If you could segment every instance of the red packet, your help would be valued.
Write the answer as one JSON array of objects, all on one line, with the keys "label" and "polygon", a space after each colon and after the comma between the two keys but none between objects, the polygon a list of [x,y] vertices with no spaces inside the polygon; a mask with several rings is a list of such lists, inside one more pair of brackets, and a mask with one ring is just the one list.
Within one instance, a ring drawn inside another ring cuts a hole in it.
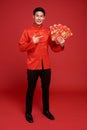
[{"label": "red packet", "polygon": [[60,37],[64,39],[64,40],[73,35],[70,29],[70,28],[65,25],[59,24],[55,24],[52,26],[50,26],[51,35],[52,39],[52,41],[56,41],[56,39]]}]

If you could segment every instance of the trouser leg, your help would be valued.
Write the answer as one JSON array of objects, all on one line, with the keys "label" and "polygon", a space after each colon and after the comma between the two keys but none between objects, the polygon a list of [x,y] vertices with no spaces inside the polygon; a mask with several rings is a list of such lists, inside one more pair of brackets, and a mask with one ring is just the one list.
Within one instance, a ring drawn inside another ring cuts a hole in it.
[{"label": "trouser leg", "polygon": [[27,113],[31,114],[32,112],[32,106],[33,100],[34,92],[36,85],[36,84],[38,77],[38,71],[32,70],[27,70],[27,73],[28,85],[26,96],[26,113]]},{"label": "trouser leg", "polygon": [[51,77],[51,70],[49,69],[45,70],[42,70],[40,74],[42,86],[42,95],[43,109],[43,113],[45,111],[49,111],[49,89]]}]

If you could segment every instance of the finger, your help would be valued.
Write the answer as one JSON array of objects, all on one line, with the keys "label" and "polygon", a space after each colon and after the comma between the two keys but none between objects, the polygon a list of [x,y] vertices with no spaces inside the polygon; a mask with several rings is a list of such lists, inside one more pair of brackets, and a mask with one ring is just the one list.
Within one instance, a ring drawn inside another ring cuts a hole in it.
[{"label": "finger", "polygon": [[44,36],[40,35],[42,36],[38,36],[35,38],[42,38]]}]

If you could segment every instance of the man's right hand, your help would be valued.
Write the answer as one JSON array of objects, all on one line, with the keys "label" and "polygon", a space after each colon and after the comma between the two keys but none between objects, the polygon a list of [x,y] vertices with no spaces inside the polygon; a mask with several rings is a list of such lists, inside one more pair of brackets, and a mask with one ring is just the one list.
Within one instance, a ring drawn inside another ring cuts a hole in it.
[{"label": "man's right hand", "polygon": [[32,38],[34,44],[35,44],[39,43],[40,39],[41,38],[44,36],[38,36],[34,35]]}]

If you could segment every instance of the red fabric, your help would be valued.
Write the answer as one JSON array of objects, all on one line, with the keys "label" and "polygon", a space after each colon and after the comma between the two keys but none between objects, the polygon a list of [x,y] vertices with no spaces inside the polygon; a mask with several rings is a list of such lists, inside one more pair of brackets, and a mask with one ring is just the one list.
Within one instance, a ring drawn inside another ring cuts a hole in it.
[{"label": "red fabric", "polygon": [[[51,33],[49,28],[42,26],[37,26],[34,24],[27,29],[25,29],[20,39],[19,44],[20,51],[27,51],[28,58],[27,59],[27,69],[35,70],[39,69],[38,70],[42,69],[42,62],[43,60],[44,69],[46,69],[50,68],[50,63],[48,51],[48,46],[49,44],[51,48],[54,52],[58,52],[64,49],[64,48],[59,45],[61,44],[56,44],[56,42],[52,41],[51,38]],[[44,36],[42,37],[41,37],[39,43],[35,44],[33,43],[32,38],[34,35],[39,36]]]}]

